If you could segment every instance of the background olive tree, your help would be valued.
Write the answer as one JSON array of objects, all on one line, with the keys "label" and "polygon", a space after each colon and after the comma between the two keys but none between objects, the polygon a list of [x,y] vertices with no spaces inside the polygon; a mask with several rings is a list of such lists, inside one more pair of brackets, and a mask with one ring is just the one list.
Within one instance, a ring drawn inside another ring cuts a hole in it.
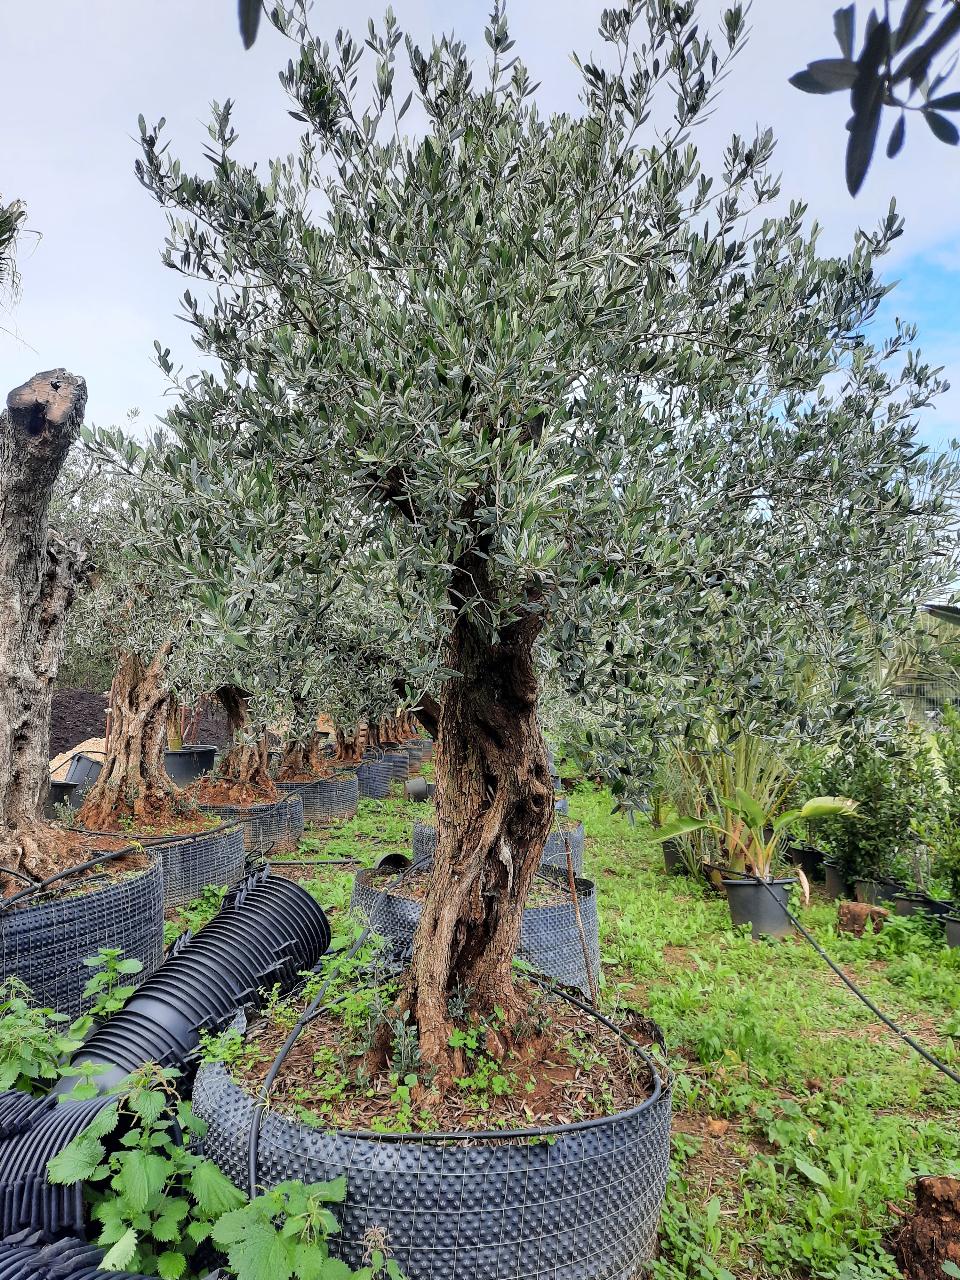
[{"label": "background olive tree", "polygon": [[[709,174],[693,146],[693,129],[745,33],[739,5],[724,14],[719,54],[688,3],[607,10],[600,23],[605,58],[584,64],[580,110],[543,119],[499,8],[488,26],[489,68],[478,76],[459,41],[443,37],[428,52],[403,39],[391,15],[361,44],[341,32],[331,48],[311,35],[302,4],[277,7],[272,21],[294,44],[282,81],[304,130],[300,152],[257,170],[238,161],[229,102],[213,110],[209,172],[193,176],[173,156],[158,127],[142,126],[141,181],[170,212],[166,264],[205,283],[183,297],[196,344],[218,367],[182,381],[166,439],[147,450],[111,434],[99,446],[137,474],[141,520],[156,531],[157,554],[205,593],[208,610],[245,644],[264,619],[236,582],[283,584],[274,561],[294,557],[322,592],[390,565],[386,601],[405,642],[403,678],[412,703],[430,695],[437,711],[438,852],[400,1010],[418,1027],[423,1058],[443,1074],[450,1069],[448,993],[466,991],[474,1008],[503,1010],[508,1034],[522,1010],[510,971],[522,910],[554,813],[538,707],[542,654],[571,696],[604,710],[597,757],[626,795],[643,777],[657,744],[695,733],[708,712],[754,723],[775,703],[779,733],[795,731],[806,711],[783,696],[791,670],[815,659],[830,680],[830,715],[839,722],[873,702],[869,646],[908,622],[915,602],[944,571],[946,463],[929,458],[915,440],[914,416],[941,386],[903,327],[877,347],[863,333],[885,291],[874,264],[901,228],[894,212],[844,258],[820,258],[801,203],[773,217],[772,136],[734,137]],[[150,501],[153,484],[177,483],[173,505]],[[421,123],[414,136],[402,133],[406,112]]]}]

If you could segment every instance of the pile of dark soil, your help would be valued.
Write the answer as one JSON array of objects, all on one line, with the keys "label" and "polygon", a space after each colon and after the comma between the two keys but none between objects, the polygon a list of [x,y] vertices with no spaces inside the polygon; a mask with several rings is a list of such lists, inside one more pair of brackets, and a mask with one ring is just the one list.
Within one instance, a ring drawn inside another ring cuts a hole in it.
[{"label": "pile of dark soil", "polygon": [[931,1280],[946,1275],[942,1265],[947,1262],[960,1267],[960,1179],[947,1177],[929,1177],[919,1179],[916,1186],[916,1208],[901,1227],[894,1244],[895,1256],[907,1280]]},{"label": "pile of dark soil", "polygon": [[[51,757],[57,756],[90,739],[103,737],[108,699],[105,693],[69,687],[57,687],[54,691],[51,730]],[[218,706],[207,705],[200,717],[194,742],[224,748],[230,737],[226,716]]]}]

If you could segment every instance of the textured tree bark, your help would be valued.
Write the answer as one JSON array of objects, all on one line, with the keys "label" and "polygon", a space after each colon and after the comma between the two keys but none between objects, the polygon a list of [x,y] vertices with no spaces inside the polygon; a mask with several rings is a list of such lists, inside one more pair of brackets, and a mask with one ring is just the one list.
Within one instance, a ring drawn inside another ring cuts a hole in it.
[{"label": "textured tree bark", "polygon": [[249,697],[244,691],[234,686],[223,686],[217,690],[217,697],[226,712],[234,744],[222,757],[215,776],[217,781],[254,788],[265,796],[275,796],[276,786],[269,772],[268,742],[265,734],[252,740],[252,726],[249,714]]},{"label": "textured tree bark", "polygon": [[54,868],[44,864],[42,808],[49,788],[49,746],[52,691],[61,656],[66,616],[79,585],[89,575],[90,566],[83,548],[62,539],[47,526],[51,491],[82,422],[87,397],[85,380],[60,369],[38,374],[8,395],[6,411],[0,415],[0,864],[35,875],[48,874]]},{"label": "textured tree bark", "polygon": [[173,648],[172,638],[161,647],[146,667],[136,654],[124,653],[119,660],[111,691],[110,712],[111,730],[108,750],[100,775],[88,793],[78,813],[79,823],[93,830],[117,830],[121,819],[132,821],[135,829],[150,827],[169,819],[180,792],[163,767],[172,697],[165,683],[166,662]]},{"label": "textured tree bark", "polygon": [[482,1015],[503,1010],[506,1037],[523,1010],[513,982],[512,964],[520,933],[522,914],[553,820],[553,795],[546,750],[537,716],[538,685],[532,650],[541,623],[532,615],[505,629],[496,645],[490,645],[462,618],[453,629],[448,663],[460,676],[445,683],[440,699],[436,759],[438,826],[437,853],[417,934],[401,1011],[409,1011],[418,1028],[422,1059],[436,1069],[439,1088],[457,1066],[449,1045],[448,995],[457,990],[468,994],[471,1008]]}]

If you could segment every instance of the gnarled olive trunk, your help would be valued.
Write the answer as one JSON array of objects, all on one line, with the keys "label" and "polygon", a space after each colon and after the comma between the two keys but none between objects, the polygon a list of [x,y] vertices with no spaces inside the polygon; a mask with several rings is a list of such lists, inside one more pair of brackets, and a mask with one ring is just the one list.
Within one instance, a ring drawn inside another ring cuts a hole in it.
[{"label": "gnarled olive trunk", "polygon": [[87,390],[83,380],[61,369],[38,374],[8,395],[6,411],[0,414],[0,864],[41,876],[51,868],[41,864],[42,810],[49,786],[49,749],[52,690],[61,657],[66,616],[77,589],[90,569],[83,549],[62,539],[47,526],[51,491],[82,422]]},{"label": "gnarled olive trunk", "polygon": [[332,771],[332,759],[324,751],[328,741],[326,734],[315,732],[304,740],[291,741],[285,746],[277,774],[278,779],[283,781],[298,780],[308,777],[313,778],[329,777]]},{"label": "gnarled olive trunk", "polygon": [[217,781],[254,788],[265,795],[274,795],[277,790],[269,772],[268,740],[264,733],[254,740],[249,712],[249,695],[235,686],[230,685],[219,688],[216,695],[226,713],[232,737],[232,745],[224,754],[219,764],[215,777]]},{"label": "gnarled olive trunk", "polygon": [[158,650],[147,667],[135,653],[123,653],[119,659],[111,690],[110,707],[110,731],[104,763],[98,778],[88,793],[78,813],[78,821],[92,830],[116,830],[121,819],[131,819],[135,828],[148,827],[169,818],[171,808],[180,791],[166,773],[164,761],[172,696],[165,683],[166,663],[174,645],[171,638]]},{"label": "gnarled olive trunk", "polygon": [[448,995],[457,990],[468,993],[472,1008],[484,1014],[501,1007],[506,1016],[506,1034],[521,1012],[513,981],[512,962],[519,939],[523,909],[553,820],[553,795],[546,750],[537,716],[537,681],[532,648],[541,623],[532,615],[505,629],[496,645],[489,645],[464,618],[453,629],[448,662],[460,677],[448,680],[441,692],[436,756],[438,840],[434,867],[417,934],[403,1003],[418,1026],[422,1059],[438,1069],[441,1082],[450,1070]]}]

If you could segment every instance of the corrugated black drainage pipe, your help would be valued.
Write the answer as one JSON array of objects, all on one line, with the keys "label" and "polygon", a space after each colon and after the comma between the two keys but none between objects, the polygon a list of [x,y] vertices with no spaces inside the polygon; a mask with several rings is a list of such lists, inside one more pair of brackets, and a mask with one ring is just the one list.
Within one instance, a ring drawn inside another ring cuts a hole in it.
[{"label": "corrugated black drainage pipe", "polygon": [[[304,971],[314,968],[330,946],[330,926],[322,909],[299,884],[271,874],[266,867],[251,876],[227,896],[219,914],[196,935],[177,948],[137,990],[117,1014],[96,1031],[72,1059],[73,1066],[85,1063],[101,1065],[96,1078],[102,1092],[115,1088],[128,1073],[149,1060],[164,1066],[183,1066],[197,1049],[202,1032],[222,1029],[240,1009],[257,1002],[258,994],[277,985],[285,992],[296,986]],[[57,1085],[56,1093],[70,1092],[72,1080]]]}]

